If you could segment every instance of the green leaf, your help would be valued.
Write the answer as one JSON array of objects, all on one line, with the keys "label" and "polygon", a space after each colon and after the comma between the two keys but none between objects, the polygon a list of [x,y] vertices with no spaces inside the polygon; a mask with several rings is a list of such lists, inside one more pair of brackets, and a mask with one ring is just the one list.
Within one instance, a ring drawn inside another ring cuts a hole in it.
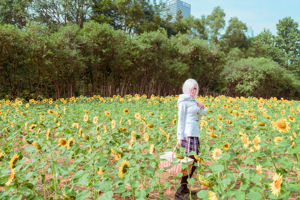
[{"label": "green leaf", "polygon": [[111,182],[107,181],[103,181],[105,182],[99,182],[93,185],[93,186],[96,190],[104,192],[111,191],[112,186]]},{"label": "green leaf", "polygon": [[109,191],[101,195],[98,199],[99,200],[112,200],[113,198],[113,194],[115,194],[111,191]]},{"label": "green leaf", "polygon": [[82,176],[79,180],[78,182],[77,180],[77,184],[84,186],[88,186],[89,182],[89,178],[88,180],[89,174],[86,174]]},{"label": "green leaf", "polygon": [[262,196],[259,192],[254,191],[250,191],[250,193],[249,193],[245,196],[251,200],[259,200],[263,197]]},{"label": "green leaf", "polygon": [[197,193],[197,197],[204,199],[208,199],[208,191],[206,190],[201,190],[201,191]]},{"label": "green leaf", "polygon": [[84,190],[80,192],[76,195],[76,200],[78,199],[79,200],[84,200],[88,198],[91,194],[91,193],[85,190]]},{"label": "green leaf", "polygon": [[214,164],[210,164],[209,166],[211,170],[215,173],[219,173],[223,171],[224,169],[223,165],[212,163]]},{"label": "green leaf", "polygon": [[245,192],[241,191],[236,191],[235,194],[236,199],[245,199]]}]

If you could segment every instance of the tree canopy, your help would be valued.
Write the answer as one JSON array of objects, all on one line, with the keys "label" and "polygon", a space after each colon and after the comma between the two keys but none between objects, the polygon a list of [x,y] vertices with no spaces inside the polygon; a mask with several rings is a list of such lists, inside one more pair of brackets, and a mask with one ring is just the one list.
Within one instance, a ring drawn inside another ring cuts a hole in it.
[{"label": "tree canopy", "polygon": [[[8,1],[0,0],[0,85],[0,97],[10,98],[17,97],[29,98],[50,97],[56,98],[76,96],[81,94],[88,95],[98,94],[105,95],[136,93],[167,95],[180,93],[181,85],[185,79],[192,77],[198,81],[201,94],[217,94],[255,96],[267,97],[272,96],[291,98],[299,98],[300,64],[300,33],[298,23],[290,17],[282,18],[277,24],[277,34],[273,35],[269,30],[265,30],[255,36],[247,35],[248,26],[236,17],[232,18],[226,23],[225,18],[226,14],[222,8],[216,7],[211,14],[197,18],[190,16],[184,18],[179,10],[173,21],[170,16],[162,15],[165,5],[161,3],[151,3],[147,0],[25,0]],[[279,88],[270,89],[272,80],[277,82]],[[274,72],[281,74],[279,77]]]}]

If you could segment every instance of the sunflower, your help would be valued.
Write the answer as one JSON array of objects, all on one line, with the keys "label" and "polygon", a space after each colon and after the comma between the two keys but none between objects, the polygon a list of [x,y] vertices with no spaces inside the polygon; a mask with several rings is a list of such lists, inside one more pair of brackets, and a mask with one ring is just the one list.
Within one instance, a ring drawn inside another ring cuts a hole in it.
[{"label": "sunflower", "polygon": [[222,121],[223,119],[221,115],[220,114],[217,116],[218,120]]},{"label": "sunflower", "polygon": [[224,150],[228,151],[227,150],[229,149],[230,145],[230,144],[228,143],[223,146]]},{"label": "sunflower", "polygon": [[154,125],[150,123],[148,123],[147,126],[148,128],[153,129]]},{"label": "sunflower", "polygon": [[46,119],[44,115],[40,115],[40,120],[43,121]]},{"label": "sunflower", "polygon": [[284,139],[281,137],[275,137],[274,139],[274,143],[275,141],[276,143],[282,141]]},{"label": "sunflower", "polygon": [[209,200],[218,200],[217,196],[215,195],[217,194],[211,191],[208,192],[209,196]]},{"label": "sunflower", "polygon": [[77,128],[78,130],[79,126],[79,123],[73,123],[72,126],[73,128]]},{"label": "sunflower", "polygon": [[277,197],[281,189],[281,185],[283,180],[282,177],[282,175],[280,174],[275,173],[275,175],[273,177],[273,182],[271,183],[270,184],[272,192],[272,194],[276,195]]},{"label": "sunflower", "polygon": [[111,113],[107,111],[104,112],[106,116],[110,117],[111,115]]},{"label": "sunflower", "polygon": [[154,144],[151,144],[149,149],[149,153],[152,154],[153,154],[154,150],[154,146],[155,148]]},{"label": "sunflower", "polygon": [[206,132],[206,134],[207,134],[212,138],[218,138],[218,136],[212,132]]},{"label": "sunflower", "polygon": [[34,141],[32,144],[37,150],[41,150],[41,147],[38,142]]},{"label": "sunflower", "polygon": [[5,184],[7,186],[11,184],[12,183],[15,176],[15,169],[11,168],[11,172],[8,180]]},{"label": "sunflower", "polygon": [[126,114],[130,113],[129,112],[128,108],[124,108],[126,109],[123,109],[123,112]]},{"label": "sunflower", "polygon": [[67,149],[70,149],[75,142],[74,138],[72,137],[70,138],[69,138],[66,145]]},{"label": "sunflower", "polygon": [[97,125],[96,128],[97,133],[98,132],[100,128],[100,125]]},{"label": "sunflower", "polygon": [[121,164],[119,168],[119,170],[118,174],[120,178],[124,178],[125,173],[126,174],[128,166],[129,167],[130,167],[130,163],[126,160],[124,160]]},{"label": "sunflower", "polygon": [[128,129],[124,127],[121,127],[117,129],[122,132],[123,131],[124,132],[128,132]]},{"label": "sunflower", "polygon": [[201,129],[207,125],[207,122],[206,121],[202,119],[200,125]]},{"label": "sunflower", "polygon": [[220,149],[216,149],[212,152],[212,156],[214,160],[217,160],[221,158],[218,156],[222,154],[222,150]]},{"label": "sunflower", "polygon": [[173,119],[172,122],[173,125],[176,125],[176,119]]},{"label": "sunflower", "polygon": [[100,137],[102,136],[97,136],[97,141],[100,142],[102,138]]},{"label": "sunflower", "polygon": [[232,121],[228,120],[225,120],[227,124],[232,124]]},{"label": "sunflower", "polygon": [[4,154],[0,148],[0,162],[1,160],[4,156]]},{"label": "sunflower", "polygon": [[84,117],[83,121],[86,122],[88,121],[88,115],[84,115]]},{"label": "sunflower", "polygon": [[161,114],[160,117],[161,121],[163,118],[163,114]]},{"label": "sunflower", "polygon": [[288,116],[288,118],[291,122],[295,122],[295,118],[291,117],[293,116]]},{"label": "sunflower", "polygon": [[115,120],[112,120],[111,125],[113,130],[116,126],[116,124]]},{"label": "sunflower", "polygon": [[59,138],[58,142],[59,144],[58,145],[66,146],[67,144],[67,140],[64,138]]},{"label": "sunflower", "polygon": [[140,113],[135,113],[135,118],[139,120],[141,119],[141,117]]},{"label": "sunflower", "polygon": [[244,146],[244,147],[248,147],[250,143],[250,141],[247,136],[246,134],[243,134],[241,138],[242,142],[243,140]]},{"label": "sunflower", "polygon": [[144,132],[144,139],[147,143],[149,140],[149,134],[146,132]]},{"label": "sunflower", "polygon": [[154,116],[154,113],[153,112],[149,112],[150,117],[151,116]]},{"label": "sunflower", "polygon": [[93,119],[93,123],[96,124],[97,124],[98,118],[96,115]]},{"label": "sunflower", "polygon": [[257,174],[261,174],[262,172],[262,166],[261,165],[257,165],[256,168],[256,172]]},{"label": "sunflower", "polygon": [[83,132],[82,137],[83,139],[88,140],[89,140],[89,136],[84,134]]},{"label": "sunflower", "polygon": [[253,140],[254,148],[257,150],[261,149],[260,148],[259,142],[261,142],[261,140],[259,136],[256,136]]},{"label": "sunflower", "polygon": [[111,151],[114,156],[115,156],[115,160],[117,161],[121,159],[122,155],[112,148],[111,147]]},{"label": "sunflower", "polygon": [[128,123],[129,127],[131,124],[131,120],[129,118]]},{"label": "sunflower", "polygon": [[30,124],[29,131],[29,132],[33,132],[34,130],[37,126],[36,124],[32,124],[31,126]]},{"label": "sunflower", "polygon": [[216,129],[214,127],[208,126],[208,130],[214,132],[212,131],[216,131]]},{"label": "sunflower", "polygon": [[17,160],[19,157],[19,155],[15,154],[11,159],[9,163],[9,168],[12,169],[13,169],[15,165]]},{"label": "sunflower", "polygon": [[99,167],[99,169],[97,173],[100,177],[101,176],[103,175],[103,171],[102,167]]},{"label": "sunflower", "polygon": [[282,119],[275,122],[272,122],[272,126],[276,128],[281,132],[284,132],[285,133],[290,129],[289,124],[286,119]]},{"label": "sunflower", "polygon": [[54,111],[50,109],[47,111],[49,114],[54,114]]}]

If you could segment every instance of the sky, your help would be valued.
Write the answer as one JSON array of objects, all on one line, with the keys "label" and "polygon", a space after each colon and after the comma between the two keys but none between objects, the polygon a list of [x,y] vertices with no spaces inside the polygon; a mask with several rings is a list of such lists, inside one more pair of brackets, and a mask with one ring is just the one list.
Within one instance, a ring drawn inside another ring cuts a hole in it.
[{"label": "sky", "polygon": [[[224,11],[226,15],[225,18],[227,26],[231,17],[238,17],[238,19],[246,24],[248,28],[252,29],[254,37],[265,29],[271,30],[272,34],[277,35],[276,26],[280,20],[286,17],[290,17],[297,22],[300,29],[300,0],[183,0],[183,1],[191,4],[191,13],[193,16],[198,18],[204,15],[206,16],[212,13],[213,9],[217,6],[220,6]],[[251,34],[251,31],[248,33]]]}]

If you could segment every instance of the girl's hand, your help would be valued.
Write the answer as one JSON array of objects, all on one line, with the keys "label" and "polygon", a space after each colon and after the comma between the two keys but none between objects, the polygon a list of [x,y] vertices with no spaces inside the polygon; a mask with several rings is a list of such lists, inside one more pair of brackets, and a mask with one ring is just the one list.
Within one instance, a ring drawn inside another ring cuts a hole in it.
[{"label": "girl's hand", "polygon": [[199,103],[200,102],[197,102],[197,106],[201,108],[204,108],[204,105]]},{"label": "girl's hand", "polygon": [[181,146],[182,141],[179,139],[177,141],[177,147],[178,145]]}]

